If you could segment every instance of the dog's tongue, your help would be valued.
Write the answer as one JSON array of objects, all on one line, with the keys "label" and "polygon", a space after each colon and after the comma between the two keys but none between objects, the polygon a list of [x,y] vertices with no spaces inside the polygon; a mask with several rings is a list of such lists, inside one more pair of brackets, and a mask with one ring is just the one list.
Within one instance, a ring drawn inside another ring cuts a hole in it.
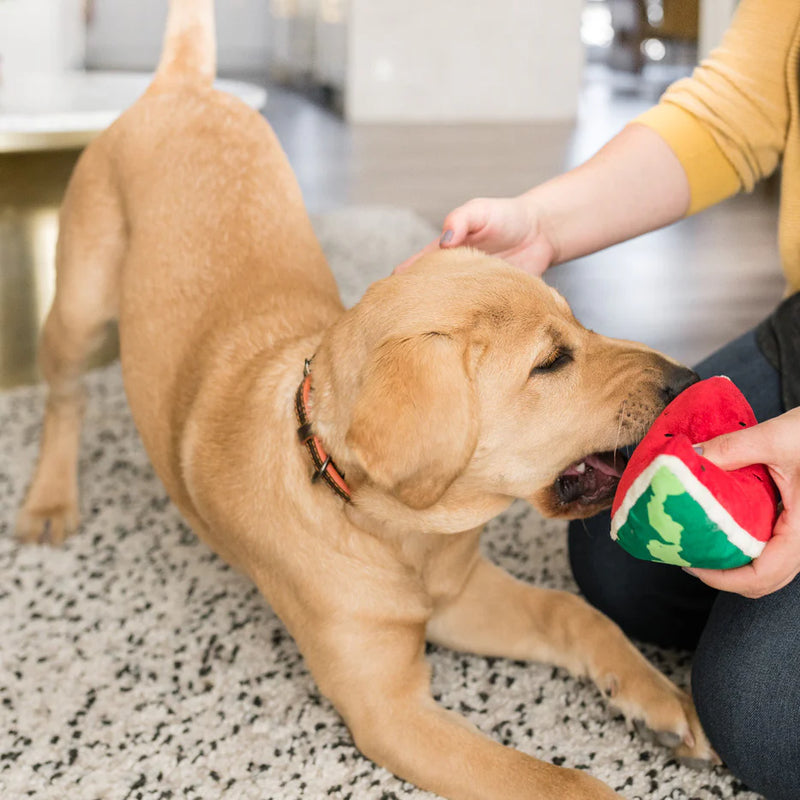
[{"label": "dog's tongue", "polygon": [[623,457],[608,453],[598,454],[590,454],[581,461],[569,467],[563,474],[571,476],[585,474],[587,466],[606,475],[618,478],[620,477],[625,466]]},{"label": "dog's tongue", "polygon": [[592,454],[585,459],[586,464],[607,475],[619,478],[624,470],[624,459],[616,454]]},{"label": "dog's tongue", "polygon": [[609,452],[592,454],[572,465],[560,475],[555,484],[556,491],[563,504],[579,501],[585,504],[595,503],[603,499],[610,499],[613,495],[625,465],[625,456]]}]

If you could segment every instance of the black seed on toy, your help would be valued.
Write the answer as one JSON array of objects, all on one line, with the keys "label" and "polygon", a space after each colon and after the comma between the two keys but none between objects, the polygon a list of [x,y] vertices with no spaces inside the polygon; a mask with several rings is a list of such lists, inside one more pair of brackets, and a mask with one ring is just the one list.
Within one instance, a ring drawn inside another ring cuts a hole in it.
[{"label": "black seed on toy", "polygon": [[746,423],[741,421],[740,420],[738,424],[742,427],[746,427]]}]

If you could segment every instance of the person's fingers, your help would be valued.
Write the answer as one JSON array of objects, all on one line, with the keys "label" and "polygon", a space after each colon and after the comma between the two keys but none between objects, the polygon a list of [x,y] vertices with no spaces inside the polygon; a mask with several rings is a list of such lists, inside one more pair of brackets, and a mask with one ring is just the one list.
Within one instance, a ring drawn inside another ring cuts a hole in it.
[{"label": "person's fingers", "polygon": [[800,408],[794,408],[786,413],[751,427],[725,434],[705,442],[693,445],[698,452],[724,469],[731,470],[752,464],[764,463],[773,468],[778,467],[780,472],[791,472],[798,461],[796,455],[800,450]]},{"label": "person's fingers", "polygon": [[729,570],[691,569],[685,570],[713,588],[723,591],[739,594],[749,598],[756,598],[765,596],[781,589],[794,579],[800,571],[800,534],[778,521],[773,538],[768,542],[761,555],[749,564],[742,567]]},{"label": "person's fingers", "polygon": [[393,274],[397,274],[401,273],[407,269],[421,257],[429,253],[439,249],[439,237],[428,244],[421,250],[416,253],[394,268]]},{"label": "person's fingers", "polygon": [[485,204],[480,200],[473,200],[453,210],[445,218],[442,228],[443,233],[439,241],[439,246],[445,248],[461,246],[469,242],[469,238],[486,226],[488,218],[488,211]]},{"label": "person's fingers", "polygon": [[769,421],[761,424],[724,434],[715,438],[694,446],[696,451],[723,469],[729,471],[753,464],[771,463],[774,455],[774,439]]}]

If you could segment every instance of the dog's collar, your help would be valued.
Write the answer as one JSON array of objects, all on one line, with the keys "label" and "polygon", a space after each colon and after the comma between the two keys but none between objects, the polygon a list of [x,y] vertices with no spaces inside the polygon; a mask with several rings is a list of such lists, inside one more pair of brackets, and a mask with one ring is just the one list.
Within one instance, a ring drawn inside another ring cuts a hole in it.
[{"label": "dog's collar", "polygon": [[343,474],[325,451],[320,440],[313,432],[311,423],[308,418],[307,408],[311,389],[311,359],[306,359],[304,365],[304,377],[297,391],[295,398],[295,407],[299,426],[297,431],[299,439],[307,448],[315,468],[312,478],[314,483],[322,479],[336,494],[347,502],[351,500],[351,493]]}]

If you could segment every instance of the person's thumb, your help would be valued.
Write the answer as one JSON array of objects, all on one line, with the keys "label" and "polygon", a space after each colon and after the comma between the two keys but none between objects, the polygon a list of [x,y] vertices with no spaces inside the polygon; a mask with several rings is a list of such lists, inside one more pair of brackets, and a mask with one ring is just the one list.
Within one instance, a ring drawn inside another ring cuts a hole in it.
[{"label": "person's thumb", "polygon": [[694,444],[694,450],[726,471],[730,471],[753,464],[768,463],[771,444],[771,438],[762,424],[724,434],[705,442]]}]

